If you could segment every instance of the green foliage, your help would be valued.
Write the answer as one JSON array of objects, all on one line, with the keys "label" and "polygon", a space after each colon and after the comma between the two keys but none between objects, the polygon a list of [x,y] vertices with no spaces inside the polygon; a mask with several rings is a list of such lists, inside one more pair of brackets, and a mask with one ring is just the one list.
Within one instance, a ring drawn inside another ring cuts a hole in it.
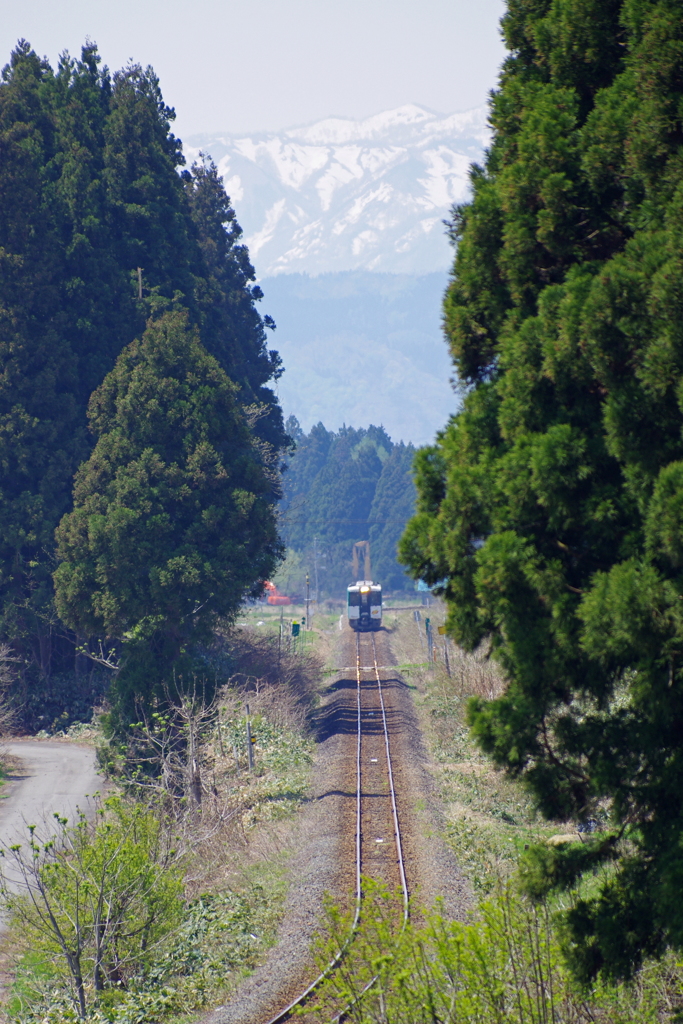
[{"label": "green foliage", "polygon": [[10,881],[3,877],[2,894],[4,905],[31,944],[71,993],[71,1000],[80,1017],[86,1017],[89,991],[124,985],[154,959],[158,945],[180,921],[182,913],[183,880],[163,815],[141,805],[128,805],[112,797],[98,808],[94,822],[80,811],[73,827],[57,815],[58,832],[42,837],[35,825],[28,826],[28,842],[2,849]]},{"label": "green foliage", "polygon": [[255,305],[261,297],[235,215],[213,165],[203,163],[178,175],[183,159],[179,140],[170,131],[175,112],[165,105],[153,69],[131,64],[113,76],[102,66],[95,45],[86,43],[79,61],[64,53],[55,71],[22,40],[13,53],[0,81],[0,149],[3,171],[0,186],[0,347],[4,370],[0,388],[0,630],[23,660],[28,684],[74,670],[74,647],[54,612],[52,585],[55,557],[54,529],[71,507],[73,476],[92,451],[86,414],[90,397],[112,370],[119,354],[143,333],[147,319],[184,307],[206,346],[237,387],[236,402],[244,408],[259,443],[259,459],[267,468],[272,499],[279,497],[278,456],[288,445],[277,400],[268,384],[280,373],[278,355],[265,347],[265,328],[273,322],[260,316]]},{"label": "green foliage", "polygon": [[0,388],[0,454],[2,505],[0,528],[1,591],[6,630],[13,638],[44,633],[39,621],[50,599],[49,568],[44,552],[53,548],[52,532],[69,503],[70,479],[88,447],[83,423],[78,418],[77,380],[78,351],[64,316],[56,315],[66,283],[65,266],[60,266],[58,236],[61,221],[57,182],[47,191],[44,181],[45,167],[54,159],[55,127],[44,104],[45,92],[56,86],[51,70],[24,44],[19,45],[0,83],[0,143],[3,171],[0,186],[0,344],[3,372]]},{"label": "green foliage", "polygon": [[[145,803],[112,801],[98,820],[150,821],[150,837],[157,829],[169,858],[169,868],[185,881],[185,894],[171,928],[138,957],[128,960],[119,982],[96,989],[87,950],[84,983],[86,1019],[99,1024],[134,1024],[184,1020],[197,1011],[226,1003],[245,974],[261,962],[282,917],[289,874],[281,841],[261,843],[263,857],[244,856],[244,836],[258,829],[262,840],[272,831],[268,823],[291,817],[308,797],[313,746],[306,724],[321,666],[312,656],[278,656],[277,638],[270,634],[228,632],[234,686],[224,687],[213,707],[201,707],[199,684],[187,694],[183,705],[155,710],[129,740],[129,767],[136,762],[144,769],[155,752],[160,777],[131,773],[121,781],[138,795],[146,792]],[[7,939],[19,959],[6,1010],[8,1018],[22,1024],[77,1020],[62,958],[47,957],[44,944],[15,917]],[[255,747],[255,770],[247,769],[244,697],[249,699]],[[187,791],[188,775],[195,776],[202,799],[201,811],[194,800],[171,800],[174,791]],[[121,855],[136,869],[136,853],[121,843]],[[74,842],[67,827],[67,860],[79,863],[70,850]],[[72,915],[77,908],[77,893],[66,891]],[[117,755],[114,746],[101,748],[104,761]],[[248,692],[241,696],[235,686],[247,682]],[[144,847],[146,832],[141,826],[137,837]],[[152,866],[158,862],[152,849],[148,858]],[[124,885],[120,875],[111,884]],[[256,673],[247,681],[241,673]]]},{"label": "green foliage", "polygon": [[[477,919],[467,924],[446,920],[436,911],[415,920],[402,930],[398,899],[376,883],[365,881],[365,907],[359,929],[339,969],[332,973],[318,999],[326,1019],[331,1019],[347,1006],[346,1018],[360,1024],[410,1024],[429,1020],[441,1024],[546,1024],[552,1020],[570,1024],[649,1024],[674,1020],[678,1001],[674,992],[681,976],[672,965],[646,972],[634,987],[599,985],[590,993],[575,986],[564,965],[560,943],[547,908],[528,903],[509,888],[502,888],[480,906]],[[324,967],[344,945],[352,918],[333,908],[328,913],[327,932],[319,945],[319,963]]]},{"label": "green foliage", "polygon": [[205,346],[240,389],[240,402],[249,410],[255,434],[272,450],[272,462],[277,465],[277,454],[290,443],[284,428],[281,408],[269,382],[276,380],[282,373],[281,361],[276,351],[267,349],[265,328],[275,329],[271,316],[261,317],[255,305],[263,296],[261,288],[250,283],[256,279],[247,248],[241,241],[242,232],[215,165],[204,159],[183,175],[190,213],[201,256],[201,276],[194,289],[200,314],[202,339]]},{"label": "green foliage", "polygon": [[296,598],[300,601],[305,599],[306,593],[306,571],[301,554],[290,548],[286,552],[285,559],[272,577],[272,581],[280,593],[289,596]]},{"label": "green foliage", "polygon": [[[580,821],[605,813],[611,820],[610,857],[617,852],[613,867],[566,918],[579,975],[630,974],[644,956],[683,946],[683,919],[676,899],[683,832],[683,699],[680,520],[683,346],[681,292],[683,32],[678,6],[666,0],[549,0],[535,4],[511,0],[502,24],[509,52],[491,107],[494,138],[484,167],[472,171],[473,199],[453,212],[452,235],[458,246],[444,318],[455,365],[467,390],[462,411],[417,459],[418,510],[402,541],[401,553],[415,575],[444,585],[451,634],[471,650],[487,635],[509,683],[501,698],[472,702],[469,719],[477,740],[497,765],[528,784],[545,816]],[[565,848],[545,864],[546,891],[592,868],[591,857],[573,864],[574,851]]]},{"label": "green foliage", "polygon": [[313,762],[313,741],[302,730],[304,717],[300,710],[295,712],[291,699],[283,694],[284,686],[279,687],[267,687],[258,694],[248,693],[251,713],[251,733],[255,741],[253,746],[254,766],[252,771],[247,770],[246,741],[246,715],[243,701],[235,701],[221,711],[220,720],[221,739],[213,747],[215,756],[221,752],[220,766],[211,770],[228,776],[231,795],[241,803],[241,828],[250,830],[260,823],[287,818],[299,809],[309,790],[311,766]]},{"label": "green foliage", "polygon": [[270,574],[280,551],[271,503],[272,483],[259,460],[254,441],[237,404],[236,387],[202,346],[183,313],[168,313],[149,325],[141,340],[128,346],[90,402],[89,417],[97,442],[89,460],[79,469],[74,494],[74,511],[65,516],[58,531],[60,565],[55,573],[56,601],[62,619],[82,635],[102,635],[156,655],[158,680],[170,679],[169,671],[189,645],[205,637],[218,616],[233,617],[246,595]]},{"label": "green foliage", "polygon": [[508,878],[516,871],[520,855],[528,847],[551,837],[558,832],[557,825],[544,821],[536,812],[532,796],[502,771],[496,769],[477,746],[467,726],[467,706],[473,694],[489,698],[502,692],[503,683],[496,665],[482,652],[470,655],[447,640],[449,653],[448,671],[444,662],[444,650],[435,628],[442,623],[443,610],[437,606],[430,609],[437,662],[426,663],[427,648],[424,625],[415,622],[410,611],[389,615],[392,637],[392,651],[401,663],[401,672],[412,684],[416,706],[445,811],[444,838],[475,896],[481,898],[490,896],[498,887],[501,877]]},{"label": "green foliage", "polygon": [[388,457],[384,462],[375,490],[369,516],[370,527],[368,533],[373,574],[387,591],[406,589],[407,583],[405,572],[397,562],[397,547],[402,533],[415,508],[415,490],[412,477],[412,464],[416,452],[411,444],[405,446],[403,442],[394,445]]},{"label": "green foliage", "polygon": [[[227,991],[244,973],[256,966],[265,944],[271,941],[282,898],[280,887],[269,880],[265,886],[257,882],[247,885],[243,891],[201,895],[183,908],[182,918],[164,942],[155,946],[154,955],[148,957],[134,976],[128,979],[125,986],[118,985],[93,993],[87,1007],[86,1020],[99,1024],[153,1024],[177,1020],[189,1012],[207,1007],[224,997]],[[20,1024],[59,1024],[79,1018],[58,976],[48,971],[41,957],[31,953],[23,957],[8,1008],[10,1019]]]},{"label": "green foliage", "polygon": [[362,429],[343,427],[336,433],[328,430],[320,422],[305,435],[294,416],[287,420],[287,429],[296,446],[283,479],[283,537],[290,548],[301,554],[314,584],[314,567],[317,559],[319,586],[322,592],[339,596],[352,580],[351,546],[358,541],[370,539],[373,577],[389,590],[405,588],[407,580],[397,561],[396,546],[402,530],[414,508],[414,487],[410,468],[415,451],[412,445],[394,444],[381,426]]}]

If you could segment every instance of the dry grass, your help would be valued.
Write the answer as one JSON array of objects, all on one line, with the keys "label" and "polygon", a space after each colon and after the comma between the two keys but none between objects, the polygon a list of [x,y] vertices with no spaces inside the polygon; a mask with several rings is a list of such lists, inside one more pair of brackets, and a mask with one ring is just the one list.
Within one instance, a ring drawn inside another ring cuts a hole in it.
[{"label": "dry grass", "polygon": [[[438,603],[423,611],[419,624],[411,611],[390,613],[386,622],[392,633],[392,648],[400,660],[402,672],[418,691],[416,704],[445,810],[447,839],[476,891],[489,893],[500,877],[510,874],[524,845],[558,832],[558,823],[546,823],[536,815],[531,799],[523,787],[495,768],[473,743],[466,722],[466,709],[469,698],[475,696],[492,699],[502,692],[505,684],[502,674],[485,646],[472,654],[465,652],[436,631],[445,618],[445,608]],[[429,662],[424,622],[425,614],[430,616],[434,638],[434,661]]]},{"label": "dry grass", "polygon": [[[485,643],[474,653],[466,652],[446,636],[438,634],[438,627],[445,623],[445,607],[439,602],[425,608],[420,614],[420,621],[416,623],[413,611],[390,611],[385,619],[392,634],[392,649],[402,664],[429,670],[431,684],[450,696],[456,695],[461,698],[477,696],[492,700],[503,691],[505,682],[499,667],[490,657],[490,647]],[[424,620],[429,616],[433,629],[433,663],[428,663],[428,647]]]},{"label": "dry grass", "polygon": [[[249,876],[253,865],[258,862],[264,871],[276,870],[291,843],[289,820],[306,795],[312,758],[312,741],[309,736],[309,718],[317,702],[323,667],[322,654],[306,648],[296,653],[287,650],[274,634],[247,629],[228,630],[217,638],[217,653],[232,665],[230,680],[217,695],[216,712],[199,745],[198,757],[202,783],[201,815],[188,806],[186,816],[193,849],[187,883],[192,894],[234,885],[237,878]],[[246,744],[247,705],[255,741],[253,771],[249,771]]]},{"label": "dry grass", "polygon": [[[273,941],[283,912],[288,880],[287,860],[300,838],[294,813],[307,797],[314,745],[307,726],[323,676],[321,655],[302,644],[296,652],[277,644],[277,636],[247,629],[231,631],[218,638],[216,656],[230,666],[229,681],[208,707],[199,683],[143,717],[129,749],[133,759],[127,766],[116,747],[107,748],[100,737],[104,759],[119,767],[121,782],[131,791],[156,800],[166,814],[172,845],[183,858],[189,919],[183,924],[192,948],[192,971],[186,970],[184,938],[180,935],[177,953],[169,946],[169,977],[184,990],[188,1012],[210,1001],[224,1000],[246,970],[252,969]],[[248,768],[246,741],[246,703],[255,739],[253,771]],[[0,958],[0,984],[14,981],[15,972]]]},{"label": "dry grass", "polygon": [[256,695],[265,690],[273,694],[276,690],[287,695],[286,700],[289,704],[296,703],[303,714],[299,719],[301,725],[317,699],[319,682],[322,677],[324,652],[315,647],[307,646],[292,652],[288,639],[274,632],[263,632],[249,628],[221,630],[217,633],[212,654],[218,659],[231,666],[228,688],[241,694],[252,693]]},{"label": "dry grass", "polygon": [[[235,873],[243,873],[244,865],[262,856],[277,860],[281,854],[280,823],[291,817],[306,795],[313,743],[309,733],[309,718],[316,703],[324,669],[321,654],[302,644],[294,652],[272,632],[234,628],[219,633],[210,654],[217,669],[224,668],[229,680],[208,703],[201,681],[194,681],[182,692],[168,693],[164,704],[152,709],[140,708],[140,721],[131,734],[125,752],[99,739],[99,759],[131,794],[162,802],[188,866],[187,889],[191,897],[233,886]],[[254,768],[248,766],[247,715],[256,741],[252,748]],[[269,834],[265,844],[258,855],[253,850],[259,834]]]}]

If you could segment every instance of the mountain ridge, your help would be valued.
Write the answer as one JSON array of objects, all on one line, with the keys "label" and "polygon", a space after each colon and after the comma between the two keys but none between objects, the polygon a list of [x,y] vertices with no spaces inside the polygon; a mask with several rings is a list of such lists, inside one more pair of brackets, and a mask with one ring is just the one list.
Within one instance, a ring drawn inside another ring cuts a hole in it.
[{"label": "mountain ridge", "polygon": [[359,270],[422,275],[447,269],[452,259],[442,223],[454,203],[464,201],[469,191],[469,165],[481,157],[489,136],[485,106],[444,116],[413,103],[358,120],[333,117],[279,132],[219,133],[190,137],[184,148],[189,163],[205,153],[215,161],[233,202],[260,277],[273,277],[282,273],[318,273]]},{"label": "mountain ridge", "polygon": [[279,275],[263,280],[263,311],[272,315],[277,326],[272,343],[284,360],[285,372],[277,383],[277,392],[286,416],[293,412],[306,432],[319,421],[334,431],[345,425],[360,428],[372,423],[384,426],[393,440],[420,445],[429,443],[460,405],[450,381],[454,369],[441,330],[441,302],[448,278],[444,271],[421,276],[382,274],[358,270],[309,276],[301,274]]}]

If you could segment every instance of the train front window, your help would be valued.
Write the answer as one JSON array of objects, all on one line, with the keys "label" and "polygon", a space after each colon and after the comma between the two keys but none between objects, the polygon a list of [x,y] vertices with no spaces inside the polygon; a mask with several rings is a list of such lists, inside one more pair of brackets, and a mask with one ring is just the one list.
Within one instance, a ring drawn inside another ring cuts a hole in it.
[{"label": "train front window", "polygon": [[361,603],[361,594],[357,591],[350,591],[348,594],[348,602],[349,606],[354,607],[359,607]]},{"label": "train front window", "polygon": [[373,606],[381,606],[382,602],[382,597],[381,592],[374,591],[376,592],[371,592],[370,597],[370,604]]}]

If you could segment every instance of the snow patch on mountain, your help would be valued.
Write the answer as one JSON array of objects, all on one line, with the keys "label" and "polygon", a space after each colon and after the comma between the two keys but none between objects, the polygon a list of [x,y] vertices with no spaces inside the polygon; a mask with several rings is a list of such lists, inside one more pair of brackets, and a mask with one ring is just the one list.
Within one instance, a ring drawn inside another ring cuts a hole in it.
[{"label": "snow patch on mountain", "polygon": [[444,116],[415,105],[407,105],[359,121],[331,117],[313,124],[280,132],[235,136],[222,134],[193,136],[183,148],[189,164],[203,152],[216,162],[245,233],[245,239],[260,277],[294,272],[311,274],[362,269],[394,273],[423,274],[447,269],[452,258],[442,224],[452,205],[467,198],[469,164],[480,159],[489,139],[486,107]]}]

